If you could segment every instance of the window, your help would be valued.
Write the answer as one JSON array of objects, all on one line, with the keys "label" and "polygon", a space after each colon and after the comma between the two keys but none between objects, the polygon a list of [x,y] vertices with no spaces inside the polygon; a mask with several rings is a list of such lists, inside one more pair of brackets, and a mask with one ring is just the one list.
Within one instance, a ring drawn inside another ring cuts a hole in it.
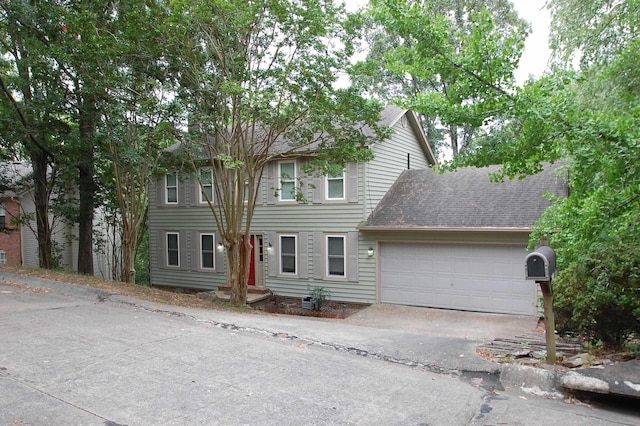
[{"label": "window", "polygon": [[295,162],[279,162],[279,174],[280,182],[279,193],[279,197],[281,201],[295,201],[296,192],[295,189],[296,174],[295,173]]},{"label": "window", "polygon": [[345,278],[345,268],[346,262],[345,258],[346,248],[346,240],[345,236],[339,235],[326,235],[326,256],[327,254],[326,263],[326,273],[328,277],[336,277]]},{"label": "window", "polygon": [[178,181],[176,173],[169,173],[165,175],[165,195],[166,199],[165,200],[166,204],[178,204]]},{"label": "window", "polygon": [[345,175],[344,170],[337,174],[329,174],[326,176],[325,187],[325,198],[328,200],[345,200]]},{"label": "window", "polygon": [[297,237],[294,235],[280,235],[279,237],[280,245],[280,274],[297,274]]},{"label": "window", "polygon": [[7,259],[6,252],[4,250],[0,250],[0,264],[4,264],[3,265],[7,263]]},{"label": "window", "polygon": [[0,204],[0,229],[5,229],[6,227],[6,212],[3,204]]},{"label": "window", "polygon": [[245,180],[244,187],[244,202],[247,203],[248,203],[249,199],[249,193],[250,189],[248,180]]},{"label": "window", "polygon": [[200,265],[201,269],[215,269],[215,238],[214,234],[201,234],[200,239]]},{"label": "window", "polygon": [[173,266],[177,267],[180,266],[179,249],[179,234],[172,232],[166,234],[167,259],[167,266]]},{"label": "window", "polygon": [[213,176],[211,168],[203,168],[199,170],[201,187],[200,196],[200,203],[207,203],[207,200],[213,202]]}]

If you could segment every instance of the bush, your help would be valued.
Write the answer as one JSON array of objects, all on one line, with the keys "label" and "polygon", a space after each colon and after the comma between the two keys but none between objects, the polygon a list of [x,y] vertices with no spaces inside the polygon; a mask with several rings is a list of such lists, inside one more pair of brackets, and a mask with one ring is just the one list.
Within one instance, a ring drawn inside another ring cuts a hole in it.
[{"label": "bush", "polygon": [[640,336],[640,238],[632,233],[614,239],[610,238],[594,243],[584,255],[562,272],[555,283],[555,292],[554,301],[559,328],[564,331],[576,331],[593,341],[600,341],[608,348],[620,347],[630,338]]}]

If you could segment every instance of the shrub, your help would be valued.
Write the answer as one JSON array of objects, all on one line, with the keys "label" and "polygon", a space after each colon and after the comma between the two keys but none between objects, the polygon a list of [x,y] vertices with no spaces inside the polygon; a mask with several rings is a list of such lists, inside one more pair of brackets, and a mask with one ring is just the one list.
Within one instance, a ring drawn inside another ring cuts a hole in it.
[{"label": "shrub", "polygon": [[615,238],[604,238],[591,245],[588,251],[561,273],[555,283],[555,307],[560,328],[565,331],[576,331],[588,338],[593,342],[600,340],[606,347],[621,347],[629,338],[640,336],[640,238],[632,233]]}]

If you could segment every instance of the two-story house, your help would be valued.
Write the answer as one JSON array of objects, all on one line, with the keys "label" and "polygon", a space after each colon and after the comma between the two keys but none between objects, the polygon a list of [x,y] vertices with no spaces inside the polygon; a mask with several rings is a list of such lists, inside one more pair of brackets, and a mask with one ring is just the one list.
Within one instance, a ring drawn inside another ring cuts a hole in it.
[{"label": "two-story house", "polygon": [[[275,160],[267,166],[261,184],[250,235],[253,248],[249,281],[250,286],[267,288],[281,296],[306,296],[313,287],[324,287],[331,291],[331,299],[352,302],[373,303],[377,301],[375,241],[368,239],[358,230],[401,173],[407,169],[428,169],[437,162],[415,113],[392,106],[381,112],[381,123],[392,128],[392,136],[384,142],[371,146],[375,159],[366,163],[348,163],[342,174],[321,177],[304,175],[304,156],[293,159]],[[227,284],[226,259],[211,211],[202,195],[198,180],[187,174],[169,173],[152,182],[149,193],[150,259],[152,285],[212,290]],[[291,189],[301,180],[306,202],[299,202]]]}]

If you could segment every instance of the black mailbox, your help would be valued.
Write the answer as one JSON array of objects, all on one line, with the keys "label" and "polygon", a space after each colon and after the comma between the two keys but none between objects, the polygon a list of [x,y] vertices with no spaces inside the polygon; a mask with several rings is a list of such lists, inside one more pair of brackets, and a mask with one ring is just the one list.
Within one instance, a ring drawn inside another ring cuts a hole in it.
[{"label": "black mailbox", "polygon": [[525,278],[528,280],[534,280],[539,282],[550,281],[556,270],[556,258],[554,250],[548,246],[541,246],[534,251],[526,256],[525,263]]}]

